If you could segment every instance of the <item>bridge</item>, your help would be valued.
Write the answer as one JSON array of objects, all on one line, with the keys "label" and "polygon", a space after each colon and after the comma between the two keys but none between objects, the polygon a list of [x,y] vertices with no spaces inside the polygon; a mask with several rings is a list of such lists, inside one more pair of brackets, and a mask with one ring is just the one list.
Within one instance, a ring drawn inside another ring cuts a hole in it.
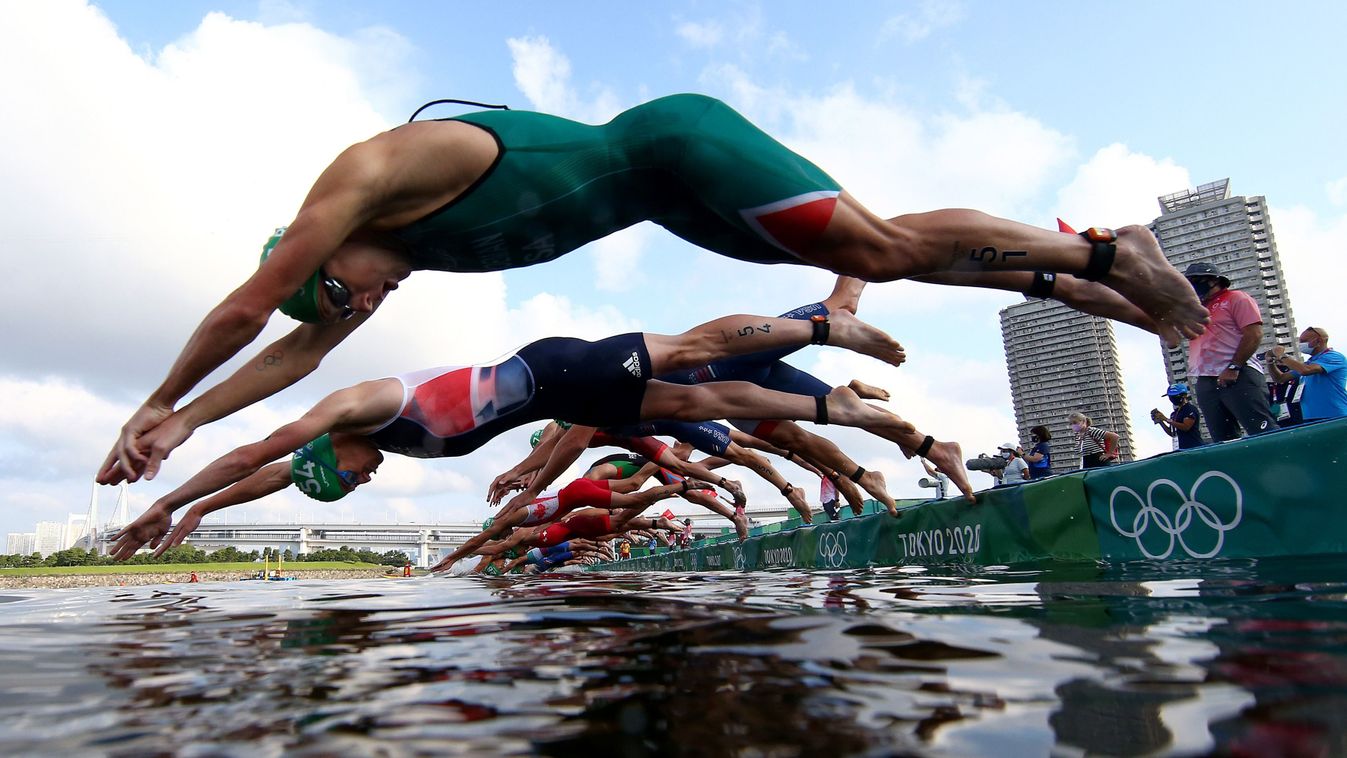
[{"label": "bridge", "polygon": [[[287,549],[296,555],[306,555],[316,550],[341,548],[368,549],[378,553],[396,550],[406,553],[417,567],[427,568],[480,531],[480,521],[427,524],[408,523],[382,524],[336,523],[242,524],[202,523],[186,541],[189,546],[209,552],[231,546],[246,552],[270,547],[282,553]],[[685,516],[693,518],[693,536],[714,536],[730,525],[725,519],[716,515],[698,513]],[[778,507],[753,508],[747,511],[752,524],[783,520],[791,509],[785,504]],[[117,528],[110,528],[99,531],[97,542],[98,552],[105,555]]]}]

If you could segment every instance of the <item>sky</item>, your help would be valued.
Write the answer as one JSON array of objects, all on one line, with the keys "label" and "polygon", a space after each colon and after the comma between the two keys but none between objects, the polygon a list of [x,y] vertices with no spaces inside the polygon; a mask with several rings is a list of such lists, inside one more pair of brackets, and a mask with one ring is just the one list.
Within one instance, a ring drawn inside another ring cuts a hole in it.
[{"label": "sky", "polygon": [[[437,3],[0,0],[0,254],[9,270],[0,325],[0,532],[17,532],[88,509],[94,473],[124,422],[159,382],[202,316],[248,276],[271,229],[289,222],[316,176],[344,148],[403,122],[422,102],[447,97],[502,103],[599,124],[631,105],[678,91],[717,96],[824,169],[879,216],[964,206],[1051,228],[1059,216],[1078,228],[1147,223],[1160,213],[1155,197],[1229,176],[1234,194],[1266,196],[1296,319],[1343,335],[1334,281],[1347,228],[1346,100],[1336,93],[1346,4],[1325,2],[1267,3],[861,2],[839,4],[735,2]],[[833,278],[825,271],[793,266],[752,266],[703,251],[644,223],[539,267],[491,274],[418,273],[310,377],[261,404],[200,430],[169,459],[160,478],[130,487],[132,515],[235,446],[260,439],[335,388],[424,367],[485,362],[543,335],[598,337],[633,330],[674,333],[730,312],[775,314],[826,296]],[[903,342],[909,362],[897,369],[833,348],[808,348],[790,361],[834,384],[858,378],[891,390],[891,408],[937,438],[958,440],[969,457],[1016,436],[997,311],[1022,299],[1014,294],[898,282],[868,286],[859,313]],[[526,453],[529,428],[518,428],[464,459],[417,461],[390,456],[371,485],[337,504],[318,504],[293,491],[226,512],[233,521],[459,521],[485,517],[487,484]],[[1168,451],[1170,442],[1147,418],[1166,385],[1161,352],[1154,336],[1115,324],[1137,453]],[[920,466],[865,433],[831,427],[825,432],[864,466],[885,473],[896,496],[922,496]],[[781,500],[769,486],[741,470],[751,501]],[[782,461],[782,473],[817,499],[817,479]],[[291,328],[277,314],[254,350]],[[222,378],[253,353],[246,350],[212,377]],[[105,518],[117,496],[106,487],[100,505]]]}]

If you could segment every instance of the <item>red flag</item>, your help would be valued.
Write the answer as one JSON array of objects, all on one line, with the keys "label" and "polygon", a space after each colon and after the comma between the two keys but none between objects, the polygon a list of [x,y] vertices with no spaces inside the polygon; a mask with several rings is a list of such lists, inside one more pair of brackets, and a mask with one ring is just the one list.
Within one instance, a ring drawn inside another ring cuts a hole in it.
[{"label": "red flag", "polygon": [[665,519],[674,520],[675,514],[671,510],[667,509],[661,514]]},{"label": "red flag", "polygon": [[1077,232],[1069,225],[1060,218],[1058,218],[1057,221],[1060,232],[1071,234],[1076,234]]}]

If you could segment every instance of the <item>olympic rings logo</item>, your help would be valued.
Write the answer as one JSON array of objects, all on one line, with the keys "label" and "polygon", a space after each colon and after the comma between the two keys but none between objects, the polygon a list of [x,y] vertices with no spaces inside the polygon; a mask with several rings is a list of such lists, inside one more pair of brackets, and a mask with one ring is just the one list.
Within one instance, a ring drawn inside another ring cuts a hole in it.
[{"label": "olympic rings logo", "polygon": [[825,567],[839,568],[845,565],[848,549],[846,534],[841,531],[831,531],[821,535],[818,542],[818,553]]},{"label": "olympic rings logo", "polygon": [[[1243,495],[1239,485],[1228,475],[1219,471],[1208,471],[1199,477],[1187,493],[1173,481],[1165,479],[1155,481],[1148,487],[1144,501],[1136,491],[1124,486],[1116,487],[1109,500],[1110,518],[1113,528],[1122,536],[1136,539],[1138,548],[1146,558],[1157,559],[1169,558],[1178,544],[1190,557],[1206,559],[1216,556],[1223,547],[1225,533],[1232,530],[1241,523]],[[1233,514],[1228,522],[1222,520],[1213,508],[1197,499],[1198,491],[1207,479],[1219,479],[1228,483],[1234,495]],[[1215,545],[1207,552],[1198,552],[1186,542],[1184,536],[1188,528],[1193,525],[1194,515],[1207,527],[1215,532]],[[1121,493],[1126,493],[1136,500],[1140,507],[1132,521],[1130,531],[1119,525],[1117,518],[1116,501]],[[1168,487],[1177,493],[1182,502],[1172,519],[1161,509],[1155,505],[1155,491],[1160,487]],[[1154,521],[1157,530],[1169,536],[1169,544],[1163,552],[1153,553],[1144,544],[1142,537]]]}]

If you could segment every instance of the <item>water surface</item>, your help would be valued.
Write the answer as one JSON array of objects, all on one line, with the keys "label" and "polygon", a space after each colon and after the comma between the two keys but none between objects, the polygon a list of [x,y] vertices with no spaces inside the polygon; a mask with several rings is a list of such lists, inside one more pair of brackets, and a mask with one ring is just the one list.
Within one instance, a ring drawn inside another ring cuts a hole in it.
[{"label": "water surface", "polygon": [[884,568],[871,571],[556,575],[541,578],[254,582],[7,592],[0,596],[0,755],[387,755],[512,753],[554,755],[938,755],[1347,754],[1347,558],[1123,565],[1063,564],[977,570]]}]

